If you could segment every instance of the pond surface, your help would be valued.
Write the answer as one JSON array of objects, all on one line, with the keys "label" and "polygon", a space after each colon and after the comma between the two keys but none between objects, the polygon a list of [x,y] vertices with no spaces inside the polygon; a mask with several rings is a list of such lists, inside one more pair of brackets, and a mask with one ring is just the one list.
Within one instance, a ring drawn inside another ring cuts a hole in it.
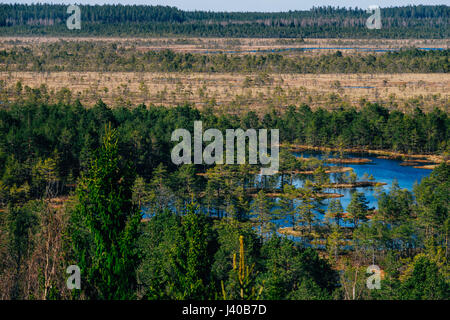
[{"label": "pond surface", "polygon": [[[365,173],[373,176],[375,181],[387,183],[387,185],[382,186],[383,190],[389,191],[393,181],[397,180],[400,188],[412,191],[415,183],[420,183],[421,179],[428,176],[432,170],[415,168],[411,166],[401,166],[402,160],[380,159],[375,156],[367,154],[346,154],[346,157],[353,158],[366,158],[373,161],[366,164],[342,164],[342,166],[351,167],[357,175],[359,181]],[[351,199],[351,191],[355,189],[327,189],[327,192],[332,192],[344,194],[344,197],[339,198],[345,211]],[[357,192],[363,192],[369,202],[369,206],[377,208],[377,201],[374,188],[356,188]],[[323,158],[325,154],[318,152],[311,152],[298,152],[292,153],[296,156]],[[294,184],[298,187],[302,185],[303,181],[297,179]],[[334,182],[333,174],[330,174],[331,182]],[[337,165],[329,163],[329,167]]]},{"label": "pond surface", "polygon": [[[366,158],[372,161],[366,164],[343,164],[340,166],[351,167],[358,176],[358,181],[360,181],[364,174],[372,175],[375,181],[386,183],[382,188],[385,192],[389,192],[393,181],[397,180],[400,188],[412,191],[415,183],[419,183],[425,177],[429,176],[432,170],[426,169],[418,169],[411,166],[401,166],[402,160],[381,159],[369,154],[346,154],[345,156],[351,158]],[[345,195],[339,199],[345,212],[351,199],[351,195],[354,190],[364,193],[369,203],[369,208],[378,208],[378,206],[374,188],[370,187],[363,188],[343,189],[326,189],[325,192],[337,193]],[[325,153],[309,151],[303,152],[293,152],[295,156],[308,158],[313,157],[320,159],[325,158]],[[279,227],[289,226],[289,222],[283,219],[276,219],[272,221]],[[301,178],[296,178],[293,183],[297,187],[301,187],[305,181]],[[322,208],[326,210],[328,206],[330,199],[324,199]],[[143,208],[142,213],[145,218],[151,216],[147,210],[147,208]],[[330,178],[331,182],[335,182],[336,175],[331,173]],[[337,164],[328,163],[327,166],[337,166]],[[351,226],[351,222],[347,222],[343,225]],[[320,214],[319,220],[323,220],[324,216]],[[327,154],[327,156],[332,158],[336,156]],[[214,210],[212,210],[212,215],[215,215]]]}]

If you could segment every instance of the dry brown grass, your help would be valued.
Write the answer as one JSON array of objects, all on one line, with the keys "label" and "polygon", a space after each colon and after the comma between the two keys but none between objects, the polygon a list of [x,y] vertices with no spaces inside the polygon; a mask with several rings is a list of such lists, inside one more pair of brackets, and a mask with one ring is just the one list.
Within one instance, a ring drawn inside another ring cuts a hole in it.
[{"label": "dry brown grass", "polygon": [[[447,111],[449,106],[450,78],[449,74],[270,74],[265,76],[269,81],[264,82],[252,81],[258,78],[258,74],[249,75],[226,73],[219,74],[197,73],[150,73],[128,72],[57,72],[51,73],[29,72],[0,72],[0,78],[9,89],[6,98],[13,99],[14,85],[20,80],[25,87],[37,88],[45,84],[50,92],[57,92],[63,88],[69,88],[72,92],[72,98],[79,98],[84,105],[92,105],[100,98],[111,105],[136,105],[140,103],[160,105],[175,105],[189,103],[201,108],[209,104],[219,110],[238,113],[248,110],[264,111],[269,108],[283,108],[289,105],[307,104],[313,108],[322,107],[331,108],[343,105],[360,105],[362,101],[381,102],[391,108],[406,111],[418,106],[427,112],[436,106]],[[381,48],[418,47],[449,47],[449,39],[415,39],[399,40],[377,39],[300,39],[266,39],[256,38],[240,39],[218,38],[91,38],[45,37],[0,37],[0,50],[13,46],[32,46],[61,41],[84,41],[113,42],[120,46],[142,50],[169,49],[184,52],[204,52],[208,50],[242,51],[292,47],[361,47]],[[308,54],[316,54],[323,51],[316,51]]]},{"label": "dry brown grass", "polygon": [[450,75],[444,74],[269,74],[270,84],[256,85],[251,80],[258,75],[190,73],[89,72],[0,72],[0,77],[12,93],[14,85],[20,80],[25,87],[37,88],[45,84],[50,92],[56,92],[64,88],[70,88],[73,98],[79,98],[85,105],[91,105],[100,98],[110,105],[136,105],[140,103],[160,105],[174,105],[190,103],[199,108],[210,105],[230,111],[239,112],[250,109],[263,111],[269,108],[282,108],[288,105],[298,105],[305,103],[314,108],[321,107],[330,108],[344,104],[357,106],[362,100],[384,102],[387,106],[405,111],[409,110],[418,105],[426,111],[436,106],[446,111],[449,105]]}]

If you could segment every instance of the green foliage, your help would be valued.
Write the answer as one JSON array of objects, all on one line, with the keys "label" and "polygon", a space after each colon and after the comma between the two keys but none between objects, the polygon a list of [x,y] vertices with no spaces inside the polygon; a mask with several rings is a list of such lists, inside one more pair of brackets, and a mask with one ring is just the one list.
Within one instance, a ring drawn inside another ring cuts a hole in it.
[{"label": "green foliage", "polygon": [[315,250],[309,249],[302,249],[297,246],[290,240],[274,236],[262,247],[262,254],[266,257],[264,267],[265,272],[260,277],[264,282],[263,299],[329,299],[333,291],[337,285],[337,274],[326,261],[320,258]]},{"label": "green foliage", "polygon": [[343,217],[344,210],[341,203],[339,199],[331,199],[325,216],[328,219],[333,219],[335,220],[338,227],[339,227],[340,223],[340,222]]},{"label": "green foliage", "polygon": [[416,196],[418,219],[419,224],[423,229],[426,238],[431,239],[439,244],[448,246],[449,222],[449,218],[448,214],[450,202],[449,196],[450,184],[450,165],[443,163],[430,173],[430,176],[423,179],[420,184],[415,186],[414,191]]},{"label": "green foliage", "polygon": [[212,273],[213,277],[219,284],[223,281],[226,282],[228,281],[233,268],[233,255],[240,251],[240,236],[243,236],[245,251],[244,250],[245,260],[248,265],[258,264],[255,268],[259,268],[259,260],[260,240],[251,224],[247,222],[241,222],[228,218],[224,218],[217,222],[214,227],[217,234],[217,239],[218,249],[214,256],[214,261],[212,267]]},{"label": "green foliage", "polygon": [[279,208],[276,212],[279,217],[283,217],[292,227],[295,230],[299,223],[300,217],[298,210],[300,207],[296,205],[295,201],[299,196],[299,191],[293,186],[289,184],[285,184],[283,187],[283,192],[280,196],[278,203]]},{"label": "green foliage", "polygon": [[364,193],[356,191],[354,191],[351,196],[351,200],[347,208],[348,214],[349,212],[348,219],[352,221],[355,227],[358,227],[359,222],[362,221],[367,221],[367,216],[369,207],[367,206],[368,202],[368,201],[365,197]]},{"label": "green foliage", "polygon": [[[425,5],[382,8],[383,28],[379,30],[368,30],[365,25],[368,15],[364,9],[359,8],[349,9],[329,6],[315,7],[307,11],[269,12],[225,12],[183,11],[175,7],[164,6],[80,5],[83,26],[81,30],[68,30],[64,24],[67,19],[66,6],[55,4],[1,4],[0,9],[0,31],[7,35],[36,35],[71,36],[75,35],[80,36],[127,36],[132,35],[146,37],[176,36],[203,37],[238,37],[295,38],[305,37],[312,38],[441,38],[448,37],[448,29],[449,7],[444,5],[436,6]],[[181,43],[189,41],[186,39],[177,39]]]},{"label": "green foliage", "polygon": [[192,203],[187,205],[187,213],[182,218],[167,209],[156,213],[152,216],[143,228],[143,232],[139,241],[143,256],[142,262],[138,269],[139,287],[139,295],[149,299],[208,299],[213,297],[214,287],[211,276],[211,270],[212,260],[215,250],[213,234],[210,223],[203,214],[198,212],[196,205]]},{"label": "green foliage", "polygon": [[[192,194],[198,193],[198,180],[195,175],[199,169],[181,165],[177,175],[167,179],[176,168],[170,161],[170,151],[173,144],[170,140],[171,132],[176,128],[192,128],[193,121],[203,119],[208,122],[208,126],[223,130],[242,126],[234,115],[217,115],[204,113],[187,106],[171,108],[139,106],[133,109],[123,108],[110,109],[100,101],[94,108],[86,109],[79,105],[14,105],[0,112],[0,151],[0,160],[4,158],[4,166],[0,166],[3,201],[25,201],[31,197],[39,197],[50,190],[52,195],[67,194],[82,171],[88,169],[90,156],[101,144],[101,130],[108,121],[118,130],[120,156],[132,163],[138,175],[148,182],[157,175],[166,183],[157,183],[158,198],[169,199],[172,186],[182,186],[185,200],[190,200]],[[333,145],[339,140],[343,147],[358,147],[380,149],[393,149],[397,151],[437,152],[447,143],[448,114],[438,110],[422,115],[414,114],[414,127],[420,135],[419,143],[413,143],[405,126],[410,120],[401,113],[391,112],[381,106],[368,104],[359,111],[352,109],[343,109],[332,111],[319,110],[312,112],[306,105],[299,108],[290,107],[286,113],[277,115],[269,113],[261,121],[252,117],[255,127],[262,127],[267,117],[271,118],[271,127],[280,129],[280,138],[284,142],[309,143],[322,146]],[[246,188],[251,179],[250,168],[242,168],[241,172],[223,167],[214,168],[216,176],[211,183],[211,189],[220,186],[220,193],[225,192],[221,197],[224,205],[232,205],[231,200],[223,197],[232,190],[234,194],[234,206],[237,211],[236,192],[238,186]],[[281,166],[283,183],[292,182],[294,170],[305,169],[312,163],[298,160],[281,152]],[[221,170],[225,170],[229,176],[234,175],[233,179],[227,182],[223,179]],[[152,172],[159,164],[164,164],[165,173]],[[239,213],[245,220],[245,199],[241,199],[243,207]],[[317,171],[317,180],[324,176]],[[359,128],[363,121],[365,127]],[[314,165],[311,170],[319,168]]]},{"label": "green foliage", "polygon": [[[169,108],[146,106],[111,109],[100,101],[92,109],[85,109],[78,102],[73,105],[19,104],[0,110],[0,283],[0,297],[35,298],[68,298],[67,292],[62,290],[63,274],[48,276],[43,272],[34,277],[32,272],[43,265],[45,241],[56,235],[63,237],[69,249],[54,252],[48,260],[80,265],[82,273],[82,292],[73,292],[70,298],[113,299],[209,299],[225,298],[305,299],[448,299],[448,164],[441,164],[411,192],[402,190],[394,183],[389,193],[379,193],[379,213],[370,212],[363,194],[354,192],[348,209],[354,228],[342,226],[343,209],[338,200],[330,200],[325,223],[319,218],[324,212],[320,194],[328,177],[320,159],[297,159],[289,152],[282,152],[281,175],[259,181],[255,179],[256,168],[248,165],[237,166],[217,165],[212,167],[191,165],[175,167],[170,160],[170,133],[176,128],[191,128],[194,120],[204,120],[205,128],[279,127],[283,141],[345,147],[359,146],[389,149],[435,152],[447,144],[448,115],[438,110],[427,113],[401,114],[375,104],[368,104],[361,109],[313,110],[306,106],[287,108],[285,113],[268,112],[260,118],[253,112],[241,117],[196,110],[188,106]],[[56,195],[69,195],[76,181],[75,202],[67,201],[68,207],[62,209],[70,218],[69,228],[49,229],[57,215],[29,198],[51,198]],[[310,232],[301,240],[309,246],[318,244],[316,248],[304,249],[300,244],[275,235],[274,219],[285,219],[293,226]],[[364,265],[379,264],[384,272],[381,291],[366,290]],[[292,187],[297,171],[312,170],[314,182],[306,180],[302,188]],[[266,194],[278,188],[281,181],[283,192],[276,204]],[[31,277],[40,286],[26,294],[24,285]],[[409,139],[410,130],[417,130],[417,137]],[[114,129],[101,130],[109,122]],[[335,269],[342,270],[339,282]],[[146,214],[142,220],[139,208]],[[255,190],[262,190],[252,199]]]},{"label": "green foliage", "polygon": [[239,238],[239,262],[238,264],[236,254],[233,254],[233,268],[231,272],[231,279],[228,287],[231,292],[227,294],[223,280],[221,283],[223,299],[226,300],[258,300],[264,288],[261,286],[257,287],[255,283],[257,272],[254,271],[255,264],[250,265],[245,263],[244,237],[241,235]]},{"label": "green foliage", "polygon": [[11,299],[15,299],[20,298],[20,289],[21,285],[19,281],[21,273],[24,268],[24,263],[31,253],[33,249],[32,235],[36,232],[36,225],[38,221],[38,218],[29,205],[23,206],[11,206],[8,208],[8,212],[6,216],[6,227],[3,231],[7,231],[7,239],[9,255],[13,262],[15,270],[14,275],[14,284],[10,292]]},{"label": "green foliage", "polygon": [[[103,143],[96,156],[93,160],[88,171],[82,175],[77,188],[77,194],[78,204],[74,213],[73,224],[82,222],[86,225],[72,225],[73,246],[75,263],[80,267],[86,288],[85,292],[90,298],[107,299],[131,299],[134,295],[136,279],[135,271],[138,261],[138,254],[136,246],[140,216],[136,206],[132,204],[132,187],[134,180],[134,175],[128,163],[122,164],[118,154],[117,133],[108,127],[103,138]],[[89,239],[83,238],[89,235]]]},{"label": "green foliage", "polygon": [[[222,53],[213,54],[209,52],[203,53],[187,53],[168,50],[154,50],[136,51],[134,46],[129,46],[105,43],[100,41],[63,41],[39,46],[15,46],[0,51],[0,72],[17,71],[53,72],[68,71],[87,72],[91,71],[104,72],[194,72],[241,73],[248,74],[262,72],[269,74],[278,73],[299,74],[348,73],[448,73],[450,69],[449,49],[437,50],[405,49],[395,52],[355,54],[350,53],[340,56],[333,53],[320,53],[316,55],[305,54],[301,51],[295,54],[284,54],[280,52],[261,52],[256,55],[251,53],[234,54]],[[34,103],[48,100],[49,94],[45,87],[32,89],[25,85],[26,90],[22,93],[10,92],[22,100]],[[56,93],[56,101],[70,103],[69,91]],[[169,97],[166,89],[157,94],[162,103]],[[270,80],[262,80],[257,78],[253,84],[258,85]],[[371,131],[371,127],[365,127],[362,121],[360,129],[366,131]],[[414,118],[409,118],[409,125],[416,126]],[[154,46],[161,46],[161,43],[150,44]],[[250,84],[246,81],[244,87]],[[275,91],[282,88],[275,87]]]},{"label": "green foliage", "polygon": [[440,273],[436,264],[423,255],[419,255],[415,257],[412,267],[413,269],[411,274],[401,285],[400,291],[401,291],[401,299],[422,300],[448,300],[450,297],[450,285]]},{"label": "green foliage", "polygon": [[335,264],[338,260],[338,256],[340,251],[340,249],[343,243],[343,234],[340,230],[339,225],[333,225],[331,230],[332,230],[326,240],[327,244],[327,251],[328,255]]},{"label": "green foliage", "polygon": [[309,237],[312,237],[313,225],[317,218],[317,213],[323,213],[323,211],[320,207],[321,203],[321,198],[317,194],[317,193],[314,189],[316,185],[312,184],[307,180],[304,187],[298,190],[300,195],[301,201],[298,205],[297,210],[302,224],[308,226]]},{"label": "green foliage", "polygon": [[384,220],[390,223],[397,223],[400,221],[404,221],[411,216],[412,208],[412,194],[407,190],[401,190],[399,187],[398,182],[394,180],[390,189],[389,195],[384,192],[382,192],[378,198],[379,211],[382,216]]},{"label": "green foliage", "polygon": [[138,297],[144,297],[148,299],[176,299],[181,295],[178,282],[180,270],[180,264],[183,264],[178,247],[184,243],[184,239],[182,231],[181,217],[174,214],[171,210],[166,209],[154,214],[151,219],[142,226],[142,234],[139,240],[139,247],[142,253],[142,261],[137,271],[138,279]]},{"label": "green foliage", "polygon": [[187,205],[187,213],[183,218],[183,225],[185,240],[186,242],[185,247],[179,247],[186,255],[186,260],[181,282],[184,289],[183,299],[207,299],[211,293],[210,281],[211,257],[213,253],[210,246],[211,236],[211,228],[209,223],[207,223],[206,218],[202,213],[198,213],[198,208],[192,203]]},{"label": "green foliage", "polygon": [[252,214],[256,217],[252,218],[256,225],[257,225],[258,231],[262,241],[268,239],[270,234],[275,230],[275,226],[273,223],[274,213],[272,212],[271,199],[267,197],[263,190],[258,192],[251,206],[252,210]]}]

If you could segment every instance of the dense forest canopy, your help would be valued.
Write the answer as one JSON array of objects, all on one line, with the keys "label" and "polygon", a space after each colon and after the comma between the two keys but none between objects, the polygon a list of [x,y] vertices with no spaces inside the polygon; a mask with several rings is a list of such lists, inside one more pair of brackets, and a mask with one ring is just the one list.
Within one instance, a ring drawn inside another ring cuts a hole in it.
[{"label": "dense forest canopy", "polygon": [[[176,166],[170,161],[171,133],[174,128],[192,128],[193,120],[202,120],[207,128],[280,128],[282,140],[324,145],[336,144],[340,146],[369,145],[374,147],[435,152],[445,147],[448,141],[448,115],[438,110],[426,115],[417,109],[411,114],[392,112],[378,105],[369,104],[362,110],[311,111],[307,106],[292,107],[284,114],[270,113],[261,118],[252,112],[242,116],[215,115],[209,110],[202,112],[188,106],[171,108],[144,106],[111,109],[100,101],[92,108],[84,108],[80,103],[51,105],[29,101],[0,110],[0,258],[0,299],[259,299],[448,299],[448,210],[449,166],[444,162],[411,191],[401,189],[394,181],[389,192],[379,191],[378,196],[379,208],[377,212],[368,207],[363,193],[355,191],[345,213],[338,199],[329,201],[328,208],[324,207],[323,190],[328,180],[323,161],[316,159],[298,159],[288,152],[280,153],[280,175],[258,182],[251,167],[244,165],[184,165]],[[366,268],[375,262],[384,270],[380,291],[366,288]],[[67,290],[65,268],[74,263],[82,269],[82,289]],[[277,233],[273,219],[282,219],[302,235],[295,241]],[[281,177],[279,201],[270,198],[265,188],[278,185]],[[292,185],[293,171],[306,178],[305,185],[298,188]],[[250,196],[255,184],[262,184],[259,193]],[[149,216],[141,221],[143,212]]]},{"label": "dense forest canopy", "polygon": [[364,26],[369,15],[364,8],[314,7],[307,11],[295,11],[271,13],[253,12],[221,12],[183,11],[173,7],[155,6],[93,5],[80,5],[81,11],[82,29],[75,32],[67,29],[65,24],[68,17],[66,5],[42,4],[24,5],[16,4],[0,4],[0,35],[49,35],[134,36],[160,36],[175,35],[213,37],[300,37],[333,38],[339,37],[350,38],[447,38],[449,34],[449,7],[444,5],[436,6],[413,6],[381,8],[383,28],[379,30],[369,30]]},{"label": "dense forest canopy", "polygon": [[[132,109],[125,107],[111,109],[100,101],[92,108],[85,108],[77,101],[71,105],[48,105],[43,102],[38,89],[28,99],[6,109],[0,110],[0,174],[4,186],[12,187],[27,184],[33,187],[33,167],[49,158],[58,157],[56,165],[62,181],[61,188],[65,189],[64,185],[73,183],[87,165],[89,157],[101,143],[102,130],[109,122],[120,133],[118,138],[121,146],[119,153],[133,163],[138,174],[148,179],[159,163],[163,163],[170,169],[176,169],[170,160],[170,151],[176,143],[170,141],[172,131],[178,128],[187,128],[192,131],[194,120],[203,120],[205,129],[216,128],[225,133],[225,129],[236,128],[276,128],[280,130],[281,143],[295,143],[322,146],[352,148],[356,147],[414,153],[448,153],[449,121],[448,114],[438,109],[426,114],[417,108],[409,114],[389,110],[377,104],[368,104],[358,112],[355,108],[342,108],[332,111],[321,109],[313,111],[306,105],[298,107],[291,106],[283,113],[273,111],[259,117],[253,110],[244,115],[214,114],[211,108],[201,112],[189,106],[170,108],[141,105]],[[37,186],[30,191],[38,196],[42,190]]]}]

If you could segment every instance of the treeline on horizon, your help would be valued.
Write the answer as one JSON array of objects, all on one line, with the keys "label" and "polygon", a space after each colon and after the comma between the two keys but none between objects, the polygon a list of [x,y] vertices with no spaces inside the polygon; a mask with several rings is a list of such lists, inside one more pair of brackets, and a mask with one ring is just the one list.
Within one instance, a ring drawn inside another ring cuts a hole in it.
[{"label": "treeline on horizon", "polygon": [[239,55],[222,53],[218,54],[183,53],[166,50],[151,50],[143,51],[101,42],[74,42],[60,41],[60,42],[27,47],[16,46],[8,49],[0,50],[0,71],[33,71],[42,72],[75,71],[170,72],[209,72],[213,73],[228,72],[251,73],[257,72],[276,73],[448,73],[450,69],[450,50],[434,50],[406,49],[396,52],[361,54],[344,54],[339,51],[311,56],[300,53],[292,56],[279,53],[268,53]]},{"label": "treeline on horizon", "polygon": [[[216,165],[208,167],[189,165],[175,166],[170,160],[171,132],[176,128],[192,129],[194,120],[202,120],[205,128],[280,128],[281,140],[325,145],[387,147],[403,151],[413,146],[419,151],[436,152],[447,145],[448,115],[438,109],[426,115],[417,109],[411,114],[392,112],[376,104],[368,104],[361,110],[312,111],[306,106],[290,107],[285,114],[269,113],[260,118],[253,111],[243,115],[215,115],[209,110],[202,112],[189,106],[163,107],[109,108],[100,101],[92,108],[85,108],[80,103],[52,105],[28,101],[0,110],[0,299],[226,299],[243,300],[266,299],[449,299],[448,235],[449,231],[448,198],[450,167],[444,162],[410,191],[402,189],[394,182],[389,193],[379,190],[377,194],[379,208],[375,215],[363,193],[354,190],[345,214],[339,199],[331,199],[325,209],[321,194],[329,180],[323,162],[317,159],[297,159],[289,152],[280,152],[280,169],[292,171],[268,179],[263,183],[274,186],[281,182],[281,193],[277,202],[262,190],[253,198],[247,191],[260,183],[249,166]],[[369,290],[366,285],[366,267],[375,263],[383,270],[380,290]],[[77,264],[81,270],[81,290],[68,290],[66,267]],[[295,241],[277,233],[275,218],[302,232],[302,236]],[[292,170],[314,170],[313,174],[301,175],[306,183],[301,187],[294,187]],[[150,216],[142,221],[143,212]]]},{"label": "treeline on horizon", "polygon": [[144,36],[172,36],[177,35],[207,37],[257,37],[290,38],[304,37],[319,38],[447,38],[449,34],[449,7],[444,5],[429,6],[427,5],[381,8],[383,28],[379,30],[370,30],[366,28],[365,23],[370,14],[366,13],[366,8],[355,8],[315,7],[307,11],[295,11],[271,13],[255,12],[223,12],[183,11],[173,7],[163,6],[81,5],[82,30],[67,30],[66,21],[68,17],[66,5],[40,4],[0,4],[0,35],[14,35],[119,36],[127,37]]}]

